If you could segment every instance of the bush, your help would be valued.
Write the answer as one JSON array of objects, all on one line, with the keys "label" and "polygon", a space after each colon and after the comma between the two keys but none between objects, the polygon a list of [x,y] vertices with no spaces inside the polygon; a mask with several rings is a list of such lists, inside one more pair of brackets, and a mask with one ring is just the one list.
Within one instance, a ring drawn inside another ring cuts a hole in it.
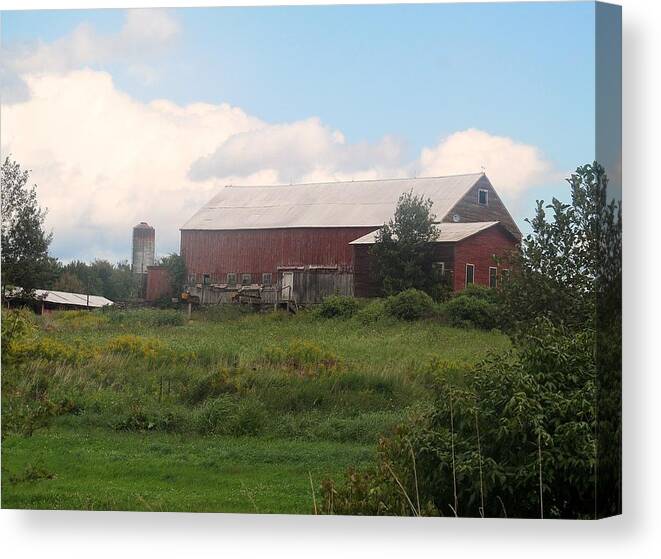
[{"label": "bush", "polygon": [[364,325],[370,325],[375,324],[387,318],[387,315],[384,300],[378,299],[369,303],[357,312],[354,316],[355,320]]},{"label": "bush", "polygon": [[16,356],[17,345],[33,336],[37,329],[35,324],[34,315],[29,309],[22,308],[14,310],[2,310],[1,331],[1,354],[3,363],[11,361]]},{"label": "bush", "polygon": [[396,295],[388,297],[385,302],[385,310],[387,314],[397,319],[410,321],[431,316],[434,311],[434,300],[426,293],[416,289],[409,289]]},{"label": "bush", "polygon": [[502,311],[496,290],[478,286],[471,286],[458,294],[445,304],[445,313],[451,325],[461,327],[473,327],[487,330],[502,327]]},{"label": "bush", "polygon": [[324,298],[322,302],[317,309],[318,315],[324,318],[350,318],[357,312],[360,306],[359,302],[355,298],[344,296],[335,295]]},{"label": "bush", "polygon": [[[518,349],[486,360],[460,381],[438,382],[434,389],[435,401],[398,428],[395,434],[380,441],[377,466],[361,472],[350,471],[343,486],[338,486],[331,480],[324,482],[324,511],[338,514],[431,515],[539,518],[541,514],[542,496],[544,517],[569,518],[590,518],[594,517],[595,431],[595,393],[594,332],[586,331],[578,334],[554,327],[547,322],[539,322],[519,343]],[[446,365],[440,364],[439,378],[447,375]],[[542,493],[540,497],[540,474],[542,481]]]}]

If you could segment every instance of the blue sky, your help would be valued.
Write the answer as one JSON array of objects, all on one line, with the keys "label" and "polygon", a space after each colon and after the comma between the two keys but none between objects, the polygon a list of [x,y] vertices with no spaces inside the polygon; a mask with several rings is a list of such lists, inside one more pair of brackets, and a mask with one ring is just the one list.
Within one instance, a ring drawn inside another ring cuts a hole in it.
[{"label": "blue sky", "polygon": [[[529,147],[545,165],[523,161],[521,167],[531,166],[528,184],[525,173],[513,179],[500,172],[502,185],[494,180],[522,227],[537,198],[568,197],[562,177],[578,165],[594,159],[594,4],[590,2],[177,9],[164,12],[177,31],[153,34],[159,48],[145,49],[143,45],[115,54],[107,38],[119,35],[126,24],[125,10],[5,12],[2,17],[2,43],[13,63],[8,70],[22,77],[52,72],[58,78],[83,69],[111,76],[113,91],[148,109],[152,101],[164,99],[181,108],[202,102],[216,107],[228,103],[249,117],[278,128],[315,118],[328,130],[340,132],[354,163],[357,157],[383,158],[382,139],[390,137],[397,146],[397,154],[376,162],[367,160],[361,172],[385,174],[397,157],[408,174],[447,168],[447,162],[428,164],[431,159],[457,153],[442,141],[461,131],[478,130],[488,135]],[[127,245],[120,232],[104,233],[104,220],[90,221],[81,216],[72,225],[59,214],[50,221],[55,233],[54,252],[63,258],[121,257]],[[2,135],[3,153],[10,152],[23,164],[33,169],[42,163],[10,132]],[[152,218],[162,227],[174,229],[162,235],[161,254],[178,248],[176,231],[189,215],[183,215],[177,224],[164,214]],[[206,182],[190,188],[202,200],[235,171],[212,168]],[[8,107],[17,112],[16,122],[31,122],[27,105],[35,102],[37,85],[30,83],[31,94]],[[74,48],[65,42],[81,24],[89,27],[89,35]],[[342,175],[341,165],[332,157],[323,168]],[[42,190],[48,191],[49,175],[35,170]],[[188,205],[178,211],[191,211],[198,197],[186,191]],[[39,62],[24,60],[31,49],[40,53]],[[55,193],[44,193],[46,205],[53,206]],[[301,178],[320,175],[306,166]],[[232,134],[224,135],[217,142],[220,151]],[[513,157],[509,166],[517,166],[517,151],[503,155]],[[275,182],[284,175],[275,171],[269,175]],[[80,240],[82,230],[90,237],[87,245]],[[431,150],[425,167],[421,151]],[[88,47],[97,37],[103,47]],[[80,56],[80,43],[91,51]],[[254,128],[243,124],[239,132]],[[58,229],[66,231],[58,242]],[[89,170],[90,178],[102,174]],[[149,215],[149,204],[140,211]],[[80,117],[71,113],[70,123]],[[365,151],[355,146],[373,146]]]}]

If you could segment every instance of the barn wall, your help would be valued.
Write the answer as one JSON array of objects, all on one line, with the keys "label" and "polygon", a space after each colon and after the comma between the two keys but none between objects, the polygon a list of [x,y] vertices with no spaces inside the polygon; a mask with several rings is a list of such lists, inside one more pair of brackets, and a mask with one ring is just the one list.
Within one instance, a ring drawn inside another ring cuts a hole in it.
[{"label": "barn wall", "polygon": [[242,274],[251,273],[253,283],[260,283],[262,273],[272,273],[273,282],[278,276],[278,268],[289,266],[337,266],[340,271],[351,271],[353,266],[352,253],[350,242],[376,229],[375,227],[357,227],[353,228],[301,228],[258,230],[206,231],[181,230],[181,254],[185,261],[189,276],[195,276],[195,281],[201,282],[204,274],[209,274],[212,283],[225,283],[227,273],[236,273],[239,282]]},{"label": "barn wall", "polygon": [[160,266],[149,266],[147,269],[147,282],[145,300],[152,302],[164,297],[173,297],[170,274],[167,268]]},{"label": "barn wall", "polygon": [[[486,176],[482,176],[464,197],[443,217],[443,221],[449,222],[453,221],[452,216],[457,213],[460,217],[459,222],[476,222],[499,221],[515,236],[520,237],[520,232],[509,212]],[[488,190],[488,205],[485,206],[478,203],[478,190],[483,189]]]},{"label": "barn wall", "polygon": [[293,296],[297,303],[301,305],[308,305],[321,303],[324,298],[331,295],[353,296],[354,292],[353,285],[353,273],[349,272],[310,270],[303,270],[299,271],[294,271],[293,280]]},{"label": "barn wall", "polygon": [[[354,248],[354,293],[356,297],[374,297],[379,295],[379,287],[376,281],[374,266],[374,259],[371,255],[369,249],[374,245],[352,245]],[[436,260],[440,262],[444,262],[446,273],[451,274],[454,269],[454,244],[450,243],[438,243],[434,245]]]},{"label": "barn wall", "polygon": [[499,226],[494,226],[457,243],[455,250],[455,262],[454,285],[455,292],[464,289],[466,276],[466,263],[475,264],[475,284],[489,286],[489,267],[495,266],[494,255],[503,256],[515,248],[516,242],[509,233]]}]

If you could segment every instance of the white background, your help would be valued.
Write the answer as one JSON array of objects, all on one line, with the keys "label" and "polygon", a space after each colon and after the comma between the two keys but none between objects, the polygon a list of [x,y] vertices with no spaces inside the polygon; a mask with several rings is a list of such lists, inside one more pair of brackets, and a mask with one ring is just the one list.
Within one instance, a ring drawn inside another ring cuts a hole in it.
[{"label": "white background", "polygon": [[[661,557],[661,447],[661,380],[659,308],[661,246],[659,242],[659,163],[661,159],[660,124],[661,11],[657,0],[623,0],[624,96],[624,266],[625,270],[624,377],[624,513],[621,517],[597,522],[427,519],[201,514],[21,511],[0,511],[0,552],[6,557],[136,557],[307,557],[339,559],[345,557],[508,557],[621,557],[624,553],[632,557]],[[184,1],[49,2],[0,0],[1,9],[166,6],[191,5]],[[198,1],[194,5],[239,4],[243,3]],[[257,5],[278,3],[266,0],[252,0],[243,4]],[[291,4],[322,3],[287,1]]]}]

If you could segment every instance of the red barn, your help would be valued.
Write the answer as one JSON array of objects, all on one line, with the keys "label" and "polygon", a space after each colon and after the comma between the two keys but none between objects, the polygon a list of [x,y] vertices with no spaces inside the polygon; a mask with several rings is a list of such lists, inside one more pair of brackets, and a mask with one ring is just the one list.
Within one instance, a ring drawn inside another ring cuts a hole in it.
[{"label": "red barn", "polygon": [[[369,295],[369,267],[365,258],[369,237],[393,216],[399,197],[409,190],[433,201],[432,209],[441,224],[442,239],[438,246],[441,252],[451,249],[452,255],[442,260],[449,270],[455,270],[455,290],[465,286],[465,264],[473,264],[474,283],[489,285],[489,269],[493,256],[514,246],[522,234],[484,173],[442,177],[301,184],[277,186],[226,186],[181,228],[181,253],[186,263],[190,283],[228,288],[237,285],[288,285],[299,302],[312,302],[329,293],[341,292],[355,295]],[[304,284],[306,291],[312,290],[313,294],[299,292]],[[459,237],[451,239],[444,237],[451,234]]]}]

